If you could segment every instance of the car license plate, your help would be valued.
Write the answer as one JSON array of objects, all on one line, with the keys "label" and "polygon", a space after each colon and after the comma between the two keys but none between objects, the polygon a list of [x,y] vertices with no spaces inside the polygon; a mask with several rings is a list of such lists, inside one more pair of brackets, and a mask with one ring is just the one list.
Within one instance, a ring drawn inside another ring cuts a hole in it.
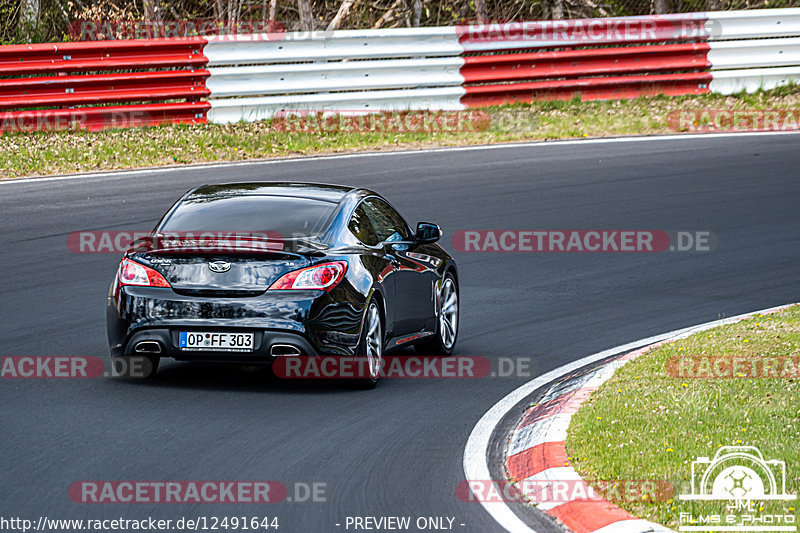
[{"label": "car license plate", "polygon": [[253,351],[253,333],[231,333],[209,332],[180,332],[180,342],[179,346],[183,350],[208,351]]}]

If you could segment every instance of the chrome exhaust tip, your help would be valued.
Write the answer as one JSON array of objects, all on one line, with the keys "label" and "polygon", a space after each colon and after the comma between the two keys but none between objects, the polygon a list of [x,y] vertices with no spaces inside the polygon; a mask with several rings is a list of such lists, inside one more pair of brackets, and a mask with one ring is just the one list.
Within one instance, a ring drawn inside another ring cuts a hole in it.
[{"label": "chrome exhaust tip", "polygon": [[300,356],[302,351],[296,346],[288,344],[273,344],[270,349],[270,355],[274,357],[285,357]]},{"label": "chrome exhaust tip", "polygon": [[157,354],[162,352],[160,343],[155,341],[141,341],[135,345],[134,352],[139,353]]}]

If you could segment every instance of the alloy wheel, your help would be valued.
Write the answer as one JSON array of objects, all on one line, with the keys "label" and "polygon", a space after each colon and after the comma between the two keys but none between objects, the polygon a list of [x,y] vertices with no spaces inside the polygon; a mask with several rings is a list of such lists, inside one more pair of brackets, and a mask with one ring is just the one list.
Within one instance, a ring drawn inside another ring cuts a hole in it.
[{"label": "alloy wheel", "polygon": [[369,308],[367,315],[366,354],[369,373],[372,379],[377,379],[380,373],[382,354],[382,331],[379,311],[376,304],[372,303]]},{"label": "alloy wheel", "polygon": [[446,277],[440,290],[439,303],[440,301],[439,324],[439,332],[442,344],[448,350],[452,348],[456,339],[458,324],[458,297],[455,285],[452,278]]}]

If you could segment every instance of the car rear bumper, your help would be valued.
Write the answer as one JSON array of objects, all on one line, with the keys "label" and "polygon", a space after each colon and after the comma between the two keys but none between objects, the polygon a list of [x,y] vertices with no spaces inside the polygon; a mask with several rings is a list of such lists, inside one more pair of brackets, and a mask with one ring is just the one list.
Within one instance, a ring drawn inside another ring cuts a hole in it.
[{"label": "car rear bumper", "polygon": [[[117,356],[146,355],[154,355],[182,360],[220,361],[259,363],[270,363],[277,357],[276,353],[287,353],[287,347],[296,348],[296,355],[311,356],[320,356],[319,352],[303,335],[286,331],[252,330],[245,328],[235,328],[236,332],[253,332],[253,351],[212,351],[184,349],[179,347],[179,336],[181,331],[202,331],[207,332],[222,331],[232,331],[233,328],[223,328],[207,327],[201,328],[179,327],[177,328],[141,328],[132,334],[125,345],[112,348],[112,355]],[[275,351],[274,348],[283,348]]]},{"label": "car rear bumper", "polygon": [[[324,291],[296,291],[265,294],[257,297],[212,299],[181,295],[169,289],[125,286],[116,294],[109,294],[107,310],[107,331],[112,356],[125,356],[146,353],[183,360],[270,362],[275,358],[272,351],[274,345],[286,345],[296,347],[302,355],[351,355],[355,352],[360,333],[362,310],[351,304],[337,303]],[[250,332],[254,334],[253,350],[249,352],[215,352],[180,349],[179,338],[181,331],[200,332]],[[141,342],[158,342],[158,351],[144,351]]]}]

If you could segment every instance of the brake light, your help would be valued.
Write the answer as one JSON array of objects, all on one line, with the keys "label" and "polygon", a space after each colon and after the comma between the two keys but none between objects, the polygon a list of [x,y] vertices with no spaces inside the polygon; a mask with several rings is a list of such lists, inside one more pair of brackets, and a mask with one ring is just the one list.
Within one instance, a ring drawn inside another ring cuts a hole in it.
[{"label": "brake light", "polygon": [[329,291],[335,287],[343,278],[347,269],[347,263],[343,261],[337,261],[308,267],[287,273],[272,284],[268,290],[322,290]]},{"label": "brake light", "polygon": [[153,269],[140,264],[126,258],[124,258],[120,264],[118,277],[121,285],[145,286],[158,287],[171,287],[164,277],[158,272]]}]

